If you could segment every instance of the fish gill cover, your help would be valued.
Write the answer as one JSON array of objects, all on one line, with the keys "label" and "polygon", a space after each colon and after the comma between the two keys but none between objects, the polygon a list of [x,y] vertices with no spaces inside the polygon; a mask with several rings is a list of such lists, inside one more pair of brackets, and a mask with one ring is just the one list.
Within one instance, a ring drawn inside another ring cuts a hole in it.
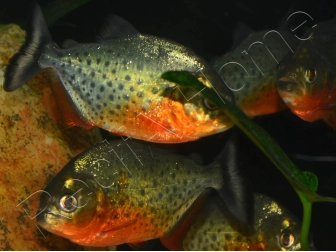
[{"label": "fish gill cover", "polygon": [[[122,1],[92,1],[76,11],[58,20],[51,28],[51,32],[56,42],[60,42],[67,38],[72,38],[81,42],[91,42],[99,22],[103,22],[101,18],[112,12],[121,16],[133,24],[142,32],[172,39],[190,47],[200,55],[209,60],[230,50],[235,24],[240,21],[248,24],[253,30],[274,29],[290,7],[290,1],[272,4],[261,1],[239,1],[235,3],[231,2],[215,1],[210,4],[206,1],[184,1],[170,1],[168,7],[153,6],[151,2],[138,2],[130,4]],[[319,179],[319,193],[323,195],[335,195],[334,181],[336,178],[334,169],[335,159],[335,131],[320,122],[310,123],[304,122],[295,117],[288,111],[285,111],[274,115],[263,117],[255,118],[256,122],[266,129],[292,159],[297,166],[304,170],[313,171]],[[264,158],[260,151],[247,140],[243,139],[241,151],[246,154],[246,160],[250,165],[248,172],[253,182],[254,190],[266,193],[279,199],[299,217],[302,213],[300,203],[297,199],[294,192],[288,185],[284,178],[274,169],[270,169],[272,164]],[[335,206],[331,204],[315,204],[312,219],[311,231],[314,235],[315,244],[318,250],[334,249],[336,245],[334,239],[335,231],[332,224],[325,228],[325,224],[334,221]],[[321,21],[333,18],[335,11],[335,5],[327,0],[312,4],[307,1],[297,1],[295,10],[300,10],[310,14],[314,21]],[[217,136],[191,143],[187,143],[175,148],[184,153],[188,153],[187,148],[202,152],[206,159],[211,159],[220,148]],[[14,12],[4,11],[1,17],[8,21],[20,16],[20,11],[16,7]],[[7,223],[4,219],[0,217],[1,223]],[[41,1],[42,6],[47,1]]]}]

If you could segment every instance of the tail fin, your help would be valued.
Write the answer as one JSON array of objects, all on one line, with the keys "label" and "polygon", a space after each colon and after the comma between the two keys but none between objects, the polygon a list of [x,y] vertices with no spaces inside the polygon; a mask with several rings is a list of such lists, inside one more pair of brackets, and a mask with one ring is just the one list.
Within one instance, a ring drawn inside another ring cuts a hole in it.
[{"label": "tail fin", "polygon": [[43,69],[38,65],[38,60],[40,57],[44,47],[49,43],[52,42],[51,36],[49,32],[41,10],[39,6],[36,2],[33,2],[31,8],[30,20],[25,43],[20,49],[11,59],[5,73],[4,90],[8,92],[13,91],[21,86]]},{"label": "tail fin", "polygon": [[224,201],[228,209],[233,215],[236,218],[240,221],[246,224],[252,224],[253,220],[254,212],[254,198],[251,184],[249,180],[245,179],[240,168],[242,161],[241,157],[239,156],[237,142],[238,135],[237,129],[233,129],[232,135],[231,135],[219,157],[216,159],[220,159],[223,169],[224,183],[223,187],[218,190],[219,194]]}]

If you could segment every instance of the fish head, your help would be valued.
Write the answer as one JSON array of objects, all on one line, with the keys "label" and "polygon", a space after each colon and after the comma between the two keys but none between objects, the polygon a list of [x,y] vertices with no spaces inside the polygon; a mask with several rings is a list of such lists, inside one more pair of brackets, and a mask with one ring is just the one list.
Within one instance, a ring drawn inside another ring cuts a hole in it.
[{"label": "fish head", "polygon": [[301,250],[300,236],[301,228],[301,222],[288,210],[270,198],[265,195],[257,195],[255,201],[257,205],[255,208],[255,218],[257,233],[257,239],[261,247],[265,250],[281,250],[285,251],[290,250]]},{"label": "fish head", "polygon": [[311,41],[303,41],[294,55],[289,54],[280,64],[278,75],[277,89],[279,94],[285,103],[292,111],[295,114],[304,120],[309,121],[315,121],[324,117],[324,109],[327,105],[327,101],[329,96],[331,83],[330,79],[331,77],[327,70],[328,69],[328,65],[322,55],[317,48],[311,48],[316,44],[312,44]]},{"label": "fish head", "polygon": [[[140,215],[146,208],[145,199],[132,195],[130,196],[128,188],[132,182],[132,175],[122,160],[128,160],[131,151],[132,159],[134,156],[129,146],[122,139],[112,146],[108,143],[104,143],[93,147],[73,158],[54,178],[47,186],[44,191],[48,193],[41,194],[39,209],[37,215],[37,221],[39,225],[50,232],[68,239],[75,243],[86,246],[109,246],[139,241],[151,231],[145,230],[143,226],[151,227],[151,219],[144,215]],[[114,152],[113,146],[119,153]],[[122,145],[125,147],[117,147]]]},{"label": "fish head", "polygon": [[48,231],[76,242],[76,243],[85,244],[85,237],[89,236],[93,229],[98,225],[100,221],[99,217],[104,198],[102,190],[98,188],[95,188],[89,177],[82,174],[75,174],[72,168],[74,165],[71,160],[63,169],[47,186],[44,191],[49,193],[47,194],[42,194],[40,198],[40,203],[38,213],[36,218],[39,225]]},{"label": "fish head", "polygon": [[[165,120],[168,120],[172,130],[182,137],[194,138],[194,140],[208,135],[218,133],[226,130],[232,127],[234,125],[221,108],[213,104],[210,100],[203,96],[201,92],[195,90],[189,87],[176,86],[168,93],[163,95],[166,99],[161,108],[161,109],[165,114]],[[220,96],[225,97],[226,101],[235,102],[233,94],[225,85],[220,77],[213,78],[213,76],[201,73],[203,74],[194,74],[194,76],[206,86],[215,90]]]}]

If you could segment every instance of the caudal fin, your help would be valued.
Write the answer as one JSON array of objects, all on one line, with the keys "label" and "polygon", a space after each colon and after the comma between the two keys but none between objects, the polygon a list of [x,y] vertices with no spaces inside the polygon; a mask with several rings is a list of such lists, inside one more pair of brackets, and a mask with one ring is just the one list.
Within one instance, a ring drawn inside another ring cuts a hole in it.
[{"label": "caudal fin", "polygon": [[41,10],[39,6],[36,2],[33,2],[31,7],[29,27],[28,27],[26,40],[24,44],[20,49],[11,59],[5,73],[4,90],[8,92],[13,91],[21,86],[42,70],[38,63],[38,59],[39,59],[44,48],[47,44],[52,42],[51,36],[49,32]]},{"label": "caudal fin", "polygon": [[236,218],[240,221],[246,224],[250,224],[253,222],[254,210],[254,201],[252,187],[250,183],[242,173],[241,167],[243,159],[240,157],[237,142],[238,134],[237,129],[234,129],[230,138],[227,142],[223,150],[218,158],[223,166],[224,184],[222,188],[218,191],[221,197],[224,201],[228,209],[233,215]]}]

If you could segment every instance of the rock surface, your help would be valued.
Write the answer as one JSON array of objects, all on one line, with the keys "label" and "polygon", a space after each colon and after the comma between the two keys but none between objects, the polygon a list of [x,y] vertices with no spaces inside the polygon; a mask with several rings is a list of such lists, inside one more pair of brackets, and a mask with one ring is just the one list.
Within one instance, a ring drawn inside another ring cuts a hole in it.
[{"label": "rock surface", "polygon": [[72,243],[65,239],[49,233],[36,225],[35,216],[41,191],[54,176],[71,158],[92,145],[102,141],[98,128],[89,131],[79,128],[66,129],[61,122],[57,107],[50,88],[51,76],[51,70],[45,71],[39,74],[26,85],[10,93],[3,91],[4,70],[11,56],[17,51],[24,40],[25,32],[21,30],[19,26],[13,24],[0,27],[0,165],[0,250],[78,250],[89,249]]}]

